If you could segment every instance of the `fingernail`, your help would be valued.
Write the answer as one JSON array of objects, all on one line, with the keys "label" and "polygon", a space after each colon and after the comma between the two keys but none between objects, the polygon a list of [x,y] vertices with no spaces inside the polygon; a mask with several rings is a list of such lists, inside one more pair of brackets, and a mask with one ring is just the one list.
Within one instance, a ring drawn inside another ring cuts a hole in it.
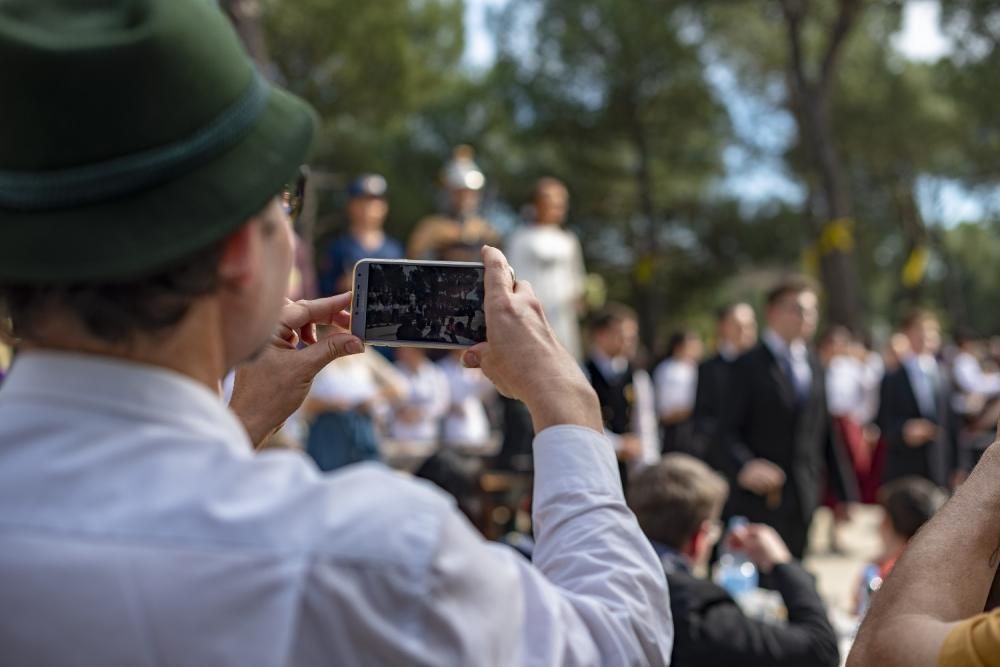
[{"label": "fingernail", "polygon": [[364,347],[361,341],[357,339],[351,339],[346,345],[346,349],[348,353],[353,354],[358,354],[364,351]]},{"label": "fingernail", "polygon": [[479,363],[479,354],[472,352],[466,352],[462,358],[463,364],[467,367],[477,367]]}]

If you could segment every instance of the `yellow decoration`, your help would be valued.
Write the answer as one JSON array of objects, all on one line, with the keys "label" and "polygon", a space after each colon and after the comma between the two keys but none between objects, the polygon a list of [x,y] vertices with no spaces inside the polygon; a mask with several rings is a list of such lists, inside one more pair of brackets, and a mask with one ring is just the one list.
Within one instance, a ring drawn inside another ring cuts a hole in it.
[{"label": "yellow decoration", "polygon": [[825,255],[834,252],[842,252],[847,253],[853,251],[855,244],[852,230],[853,220],[845,217],[832,220],[823,227],[818,243],[820,254]]},{"label": "yellow decoration", "polygon": [[923,245],[919,245],[913,249],[903,268],[901,277],[903,285],[908,288],[913,288],[922,282],[929,262],[930,253],[927,247]]},{"label": "yellow decoration", "polygon": [[654,275],[654,262],[652,257],[647,255],[640,259],[635,268],[636,281],[640,284],[644,285],[649,284],[653,281]]}]

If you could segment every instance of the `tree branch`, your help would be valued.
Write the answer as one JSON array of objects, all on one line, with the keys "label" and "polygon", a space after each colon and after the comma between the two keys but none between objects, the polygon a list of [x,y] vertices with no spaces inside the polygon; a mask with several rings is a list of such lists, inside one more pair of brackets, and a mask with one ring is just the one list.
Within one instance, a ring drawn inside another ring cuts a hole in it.
[{"label": "tree branch", "polygon": [[837,63],[847,36],[852,28],[863,4],[863,0],[840,0],[838,16],[832,28],[828,44],[823,56],[817,88],[824,99],[832,83]]},{"label": "tree branch", "polygon": [[809,93],[809,81],[805,71],[805,66],[801,35],[801,25],[804,18],[805,10],[802,0],[780,0],[781,9],[785,18],[790,54],[789,70],[796,98],[795,103],[797,107],[801,107]]}]

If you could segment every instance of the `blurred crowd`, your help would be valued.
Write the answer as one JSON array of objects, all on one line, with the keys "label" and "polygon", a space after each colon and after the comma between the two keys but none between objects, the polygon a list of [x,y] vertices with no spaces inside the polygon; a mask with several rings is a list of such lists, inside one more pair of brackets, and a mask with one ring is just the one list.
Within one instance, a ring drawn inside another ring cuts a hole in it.
[{"label": "blurred crowd", "polygon": [[[990,443],[1000,410],[1000,340],[960,331],[945,339],[939,319],[930,311],[912,310],[879,346],[839,326],[819,332],[820,292],[807,278],[788,276],[762,296],[762,311],[743,301],[724,305],[716,313],[714,335],[706,342],[697,330],[676,330],[657,354],[641,349],[637,313],[616,302],[588,310],[585,300],[586,274],[579,240],[565,226],[569,204],[568,189],[554,177],[539,180],[523,224],[502,240],[478,210],[485,179],[467,147],[460,147],[441,175],[450,208],[421,220],[406,247],[410,258],[470,260],[484,243],[502,244],[519,279],[530,282],[558,339],[578,360],[599,397],[606,434],[617,451],[620,474],[645,531],[667,566],[672,590],[694,590],[678,598],[705,611],[701,634],[685,665],[731,656],[733,636],[748,635],[735,646],[776,646],[817,664],[836,664],[837,644],[811,577],[797,564],[805,556],[815,511],[823,505],[833,511],[828,544],[834,553],[843,549],[838,533],[855,502],[881,506],[880,555],[850,582],[855,613],[862,615],[909,540],[965,478]],[[522,405],[498,394],[479,371],[463,367],[460,354],[409,348],[370,348],[364,355],[337,360],[320,373],[303,408],[278,435],[278,444],[304,448],[324,471],[373,458],[428,478],[449,491],[485,536],[506,540],[530,558],[531,419]],[[347,210],[349,229],[320,252],[318,284],[329,290],[349,290],[353,263],[363,258],[403,258],[405,245],[384,233],[389,186],[380,175],[367,174],[352,182]],[[397,309],[375,307],[376,324],[388,324],[405,310],[425,319],[427,305],[417,301]],[[756,597],[762,586],[780,593],[780,614]],[[754,635],[774,633],[773,616],[787,617],[788,626],[762,644]],[[739,603],[738,613],[711,603],[720,596]],[[385,284],[386,303],[405,301]],[[715,582],[692,577],[715,570]],[[467,316],[460,307],[450,317],[454,323]]]}]

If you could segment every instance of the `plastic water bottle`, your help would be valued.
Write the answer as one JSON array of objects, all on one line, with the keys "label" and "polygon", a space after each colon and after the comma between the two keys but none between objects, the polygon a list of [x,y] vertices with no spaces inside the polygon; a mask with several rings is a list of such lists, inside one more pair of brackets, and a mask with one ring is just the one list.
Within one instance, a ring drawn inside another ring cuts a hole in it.
[{"label": "plastic water bottle", "polygon": [[[759,578],[756,566],[750,561],[742,550],[729,548],[724,541],[720,551],[720,556],[715,580],[723,588],[734,598],[738,598],[743,594],[757,589]],[[748,519],[737,516],[729,519],[726,537],[736,528],[749,525]]]},{"label": "plastic water bottle", "polygon": [[858,597],[856,613],[858,617],[864,617],[870,607],[872,596],[881,588],[882,580],[879,567],[874,564],[869,564],[864,569]]}]

